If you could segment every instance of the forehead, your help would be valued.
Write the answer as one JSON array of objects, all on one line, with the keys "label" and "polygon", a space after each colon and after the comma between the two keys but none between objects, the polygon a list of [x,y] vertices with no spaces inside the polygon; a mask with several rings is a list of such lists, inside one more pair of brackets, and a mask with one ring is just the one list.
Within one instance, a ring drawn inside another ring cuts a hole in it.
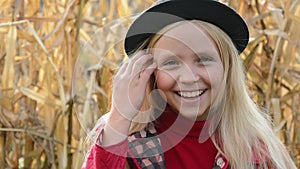
[{"label": "forehead", "polygon": [[[217,47],[215,43],[204,28],[198,24],[190,22],[184,22],[177,25],[169,30],[161,36],[154,46],[155,49],[162,49],[171,52],[181,52],[179,53],[186,52],[188,49],[190,52],[197,53],[210,53],[217,54],[219,53]],[[160,51],[162,50],[157,50]]]}]

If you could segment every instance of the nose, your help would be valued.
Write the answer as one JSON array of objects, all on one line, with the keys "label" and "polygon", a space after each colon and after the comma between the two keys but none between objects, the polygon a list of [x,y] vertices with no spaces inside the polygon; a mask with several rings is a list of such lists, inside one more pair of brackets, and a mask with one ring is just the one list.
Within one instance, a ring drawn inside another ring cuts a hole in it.
[{"label": "nose", "polygon": [[184,65],[186,66],[183,66],[179,73],[178,79],[180,83],[184,83],[185,84],[198,82],[200,79],[200,75],[196,68],[195,68],[192,66]]}]

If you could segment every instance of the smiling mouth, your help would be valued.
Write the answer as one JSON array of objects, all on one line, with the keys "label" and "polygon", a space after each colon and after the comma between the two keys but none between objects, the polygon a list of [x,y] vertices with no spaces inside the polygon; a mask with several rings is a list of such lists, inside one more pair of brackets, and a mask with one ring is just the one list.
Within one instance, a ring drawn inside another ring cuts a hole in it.
[{"label": "smiling mouth", "polygon": [[205,90],[190,91],[177,91],[176,93],[181,97],[189,98],[193,98],[198,97],[204,94],[207,90],[208,89],[203,89]]}]

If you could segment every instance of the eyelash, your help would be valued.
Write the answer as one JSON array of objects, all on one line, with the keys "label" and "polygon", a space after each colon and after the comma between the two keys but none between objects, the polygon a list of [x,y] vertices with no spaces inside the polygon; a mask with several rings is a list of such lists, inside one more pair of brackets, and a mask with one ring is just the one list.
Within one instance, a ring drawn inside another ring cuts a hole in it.
[{"label": "eyelash", "polygon": [[162,64],[165,66],[171,65],[178,64],[178,62],[174,60],[169,60],[165,62]]},{"label": "eyelash", "polygon": [[208,57],[199,57],[197,60],[197,62],[202,63],[212,61],[212,58]]}]

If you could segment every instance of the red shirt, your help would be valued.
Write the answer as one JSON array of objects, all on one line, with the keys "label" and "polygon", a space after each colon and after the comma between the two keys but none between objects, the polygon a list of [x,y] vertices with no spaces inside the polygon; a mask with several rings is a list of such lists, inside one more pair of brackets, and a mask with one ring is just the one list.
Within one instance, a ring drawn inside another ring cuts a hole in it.
[{"label": "red shirt", "polygon": [[203,129],[206,123],[207,126],[206,121],[195,121],[189,120],[183,117],[178,115],[168,108],[167,108],[157,120],[157,129],[164,153],[165,160],[166,164],[166,168],[175,169],[180,169],[185,168],[194,169],[198,168],[205,169],[212,169],[218,151],[209,137],[205,142],[201,143],[199,142],[199,138],[201,131],[205,132],[207,137],[207,128]]}]

